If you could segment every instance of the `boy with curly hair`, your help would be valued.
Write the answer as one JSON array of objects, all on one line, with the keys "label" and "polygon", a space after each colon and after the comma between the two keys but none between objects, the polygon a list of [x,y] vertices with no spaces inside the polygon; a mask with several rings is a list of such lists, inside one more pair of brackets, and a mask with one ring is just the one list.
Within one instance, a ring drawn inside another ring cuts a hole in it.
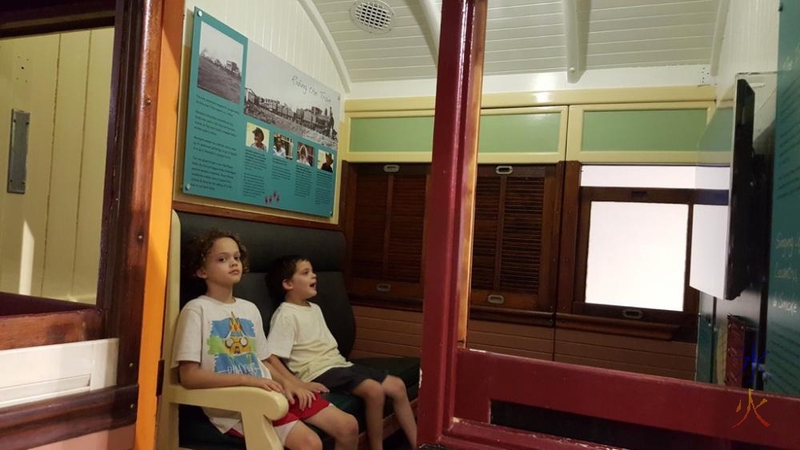
[{"label": "boy with curly hair", "polygon": [[[273,426],[281,442],[291,450],[318,450],[322,448],[321,439],[303,421],[317,426],[335,439],[337,449],[356,449],[358,438],[358,425],[354,418],[331,405],[317,394],[324,389],[318,385],[301,382],[295,378],[285,376],[268,361],[270,355],[261,316],[255,304],[233,296],[233,287],[248,269],[246,250],[234,233],[213,230],[189,245],[185,268],[190,274],[205,281],[206,294],[188,302],[180,314],[176,334],[173,368],[178,367],[181,385],[189,389],[241,386],[248,386],[284,393],[291,405],[285,418],[273,422]],[[244,437],[239,413],[209,408],[203,408],[211,422],[223,433]]]}]

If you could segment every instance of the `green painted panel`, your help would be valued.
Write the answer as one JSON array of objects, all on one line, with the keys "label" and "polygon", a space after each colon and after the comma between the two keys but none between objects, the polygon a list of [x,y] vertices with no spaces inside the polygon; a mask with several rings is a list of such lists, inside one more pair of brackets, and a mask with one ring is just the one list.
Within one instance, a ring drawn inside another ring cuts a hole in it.
[{"label": "green painted panel", "polygon": [[696,148],[701,151],[709,151],[732,152],[734,116],[732,107],[717,109],[715,112]]},{"label": "green painted panel", "polygon": [[703,109],[678,109],[674,110],[599,111],[586,111],[583,116],[583,128],[582,151],[694,151],[706,127],[707,110]]},{"label": "green painted panel", "polygon": [[431,115],[426,117],[396,117],[374,118],[355,118],[351,120],[350,137],[350,152],[430,152],[432,148],[434,119]]},{"label": "green painted panel", "polygon": [[559,136],[561,112],[553,113],[494,115],[484,115],[481,119],[479,147],[480,153],[496,153],[500,152],[517,153],[558,153]]},{"label": "green painted panel", "polygon": [[[480,152],[489,153],[505,152],[514,153],[554,153],[558,151],[559,131],[561,115],[558,111],[554,113],[494,115],[482,115],[479,146]],[[433,117],[387,117],[385,118],[355,118],[351,120],[350,152],[430,152],[432,147],[433,133]]]}]

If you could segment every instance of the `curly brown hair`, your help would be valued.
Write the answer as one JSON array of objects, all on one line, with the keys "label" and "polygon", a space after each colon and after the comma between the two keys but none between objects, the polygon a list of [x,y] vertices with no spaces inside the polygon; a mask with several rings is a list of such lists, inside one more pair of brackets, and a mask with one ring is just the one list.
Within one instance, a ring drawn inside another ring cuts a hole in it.
[{"label": "curly brown hair", "polygon": [[228,231],[216,229],[212,229],[204,235],[196,238],[186,246],[182,259],[184,272],[189,276],[196,277],[196,272],[203,267],[205,260],[214,244],[218,239],[225,238],[229,238],[235,241],[239,248],[242,273],[248,272],[249,268],[248,252],[246,248],[242,243],[238,235]]}]

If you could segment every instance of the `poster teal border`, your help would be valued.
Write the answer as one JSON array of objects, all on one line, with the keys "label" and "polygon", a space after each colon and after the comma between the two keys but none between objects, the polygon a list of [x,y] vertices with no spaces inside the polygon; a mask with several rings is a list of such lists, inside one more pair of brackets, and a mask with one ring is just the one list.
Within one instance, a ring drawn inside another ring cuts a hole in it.
[{"label": "poster teal border", "polygon": [[[195,8],[192,35],[191,58],[187,107],[185,154],[181,191],[186,194],[219,199],[264,207],[267,213],[271,208],[325,217],[332,217],[336,182],[335,163],[323,169],[319,163],[309,166],[298,163],[297,150],[302,144],[314,150],[314,163],[321,154],[328,154],[335,162],[338,158],[336,150],[245,114],[248,47],[256,44],[200,8]],[[276,156],[271,150],[275,135],[280,135],[292,141],[294,150],[292,159]],[[265,138],[260,150],[246,144],[257,126]],[[295,72],[301,72],[282,61]]]}]

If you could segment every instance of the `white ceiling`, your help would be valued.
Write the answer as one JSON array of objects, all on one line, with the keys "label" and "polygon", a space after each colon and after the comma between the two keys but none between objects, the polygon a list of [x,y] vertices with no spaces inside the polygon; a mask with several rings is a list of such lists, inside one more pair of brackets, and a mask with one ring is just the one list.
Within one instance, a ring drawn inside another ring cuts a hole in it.
[{"label": "white ceiling", "polygon": [[[574,26],[575,46],[571,57],[584,70],[612,68],[712,64],[715,35],[721,33],[717,24],[721,0],[489,0],[484,74],[492,75],[566,71],[569,58],[567,32],[568,25]],[[425,18],[425,1],[440,16],[441,0],[384,0],[395,12],[394,28],[386,34],[376,35],[360,30],[350,19],[350,10],[353,0],[312,0],[333,40],[332,46],[339,51],[347,73],[352,82],[432,78],[436,76],[434,33]],[[564,4],[574,6],[574,21],[565,20]]]}]

